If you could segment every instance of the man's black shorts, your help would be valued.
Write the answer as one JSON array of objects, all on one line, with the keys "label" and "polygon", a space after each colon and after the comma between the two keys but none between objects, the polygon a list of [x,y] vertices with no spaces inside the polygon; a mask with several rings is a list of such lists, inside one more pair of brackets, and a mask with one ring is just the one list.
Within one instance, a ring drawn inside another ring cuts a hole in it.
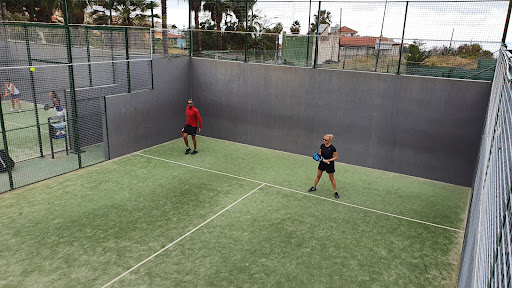
[{"label": "man's black shorts", "polygon": [[335,172],[334,163],[334,161],[329,164],[327,164],[322,161],[322,162],[319,163],[318,170],[325,171],[329,174],[331,174]]},{"label": "man's black shorts", "polygon": [[186,124],[182,129],[182,133],[185,133],[192,136],[195,136],[197,131],[197,127],[194,127],[190,125]]}]

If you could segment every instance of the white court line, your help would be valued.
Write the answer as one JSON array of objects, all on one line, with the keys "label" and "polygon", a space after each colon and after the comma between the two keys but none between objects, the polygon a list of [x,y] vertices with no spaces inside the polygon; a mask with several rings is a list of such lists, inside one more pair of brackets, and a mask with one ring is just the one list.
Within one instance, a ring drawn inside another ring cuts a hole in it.
[{"label": "white court line", "polygon": [[168,162],[185,166],[189,167],[203,170],[228,176],[263,184],[273,187],[294,192],[309,196],[318,198],[345,205],[352,207],[361,209],[373,212],[398,218],[415,222],[429,225],[458,232],[463,232],[465,231],[449,227],[428,222],[406,217],[393,214],[369,208],[348,203],[327,198],[316,195],[303,192],[279,186],[263,182],[242,177],[225,173],[203,168],[170,160],[156,157],[136,152],[135,154]]},{"label": "white court line", "polygon": [[[31,129],[38,130],[34,127],[27,127],[24,125],[8,121],[5,121],[5,123],[8,123],[13,125],[17,125],[23,127],[29,128]],[[41,129],[40,129],[41,131],[48,132],[47,130]]]},{"label": "white court line", "polygon": [[125,272],[103,286],[101,287],[104,288],[112,284],[132,271],[145,263],[161,253],[175,244],[192,233],[206,224],[227,210],[245,198],[265,185],[266,184],[262,184],[247,194],[218,213],[198,226],[182,236],[176,240],[160,250],[146,259]]}]

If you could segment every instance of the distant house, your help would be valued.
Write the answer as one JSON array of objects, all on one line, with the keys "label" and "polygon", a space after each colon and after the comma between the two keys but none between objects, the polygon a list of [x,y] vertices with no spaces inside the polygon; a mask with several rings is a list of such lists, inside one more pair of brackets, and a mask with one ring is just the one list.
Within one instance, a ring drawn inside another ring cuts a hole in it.
[{"label": "distant house", "polygon": [[[179,33],[177,29],[169,29],[171,30],[167,30],[167,38],[169,43],[174,47],[180,48],[182,49],[186,47],[186,37],[177,33]],[[162,31],[157,31],[156,29],[153,36],[157,39],[162,39]],[[177,34],[172,34],[175,33]]]},{"label": "distant house", "polygon": [[[341,27],[338,25],[331,27],[327,24],[320,24],[318,31],[318,52],[317,63],[322,64],[331,62],[339,62],[346,59],[352,59],[361,56],[374,55],[378,50],[380,55],[394,55],[398,56],[400,49],[400,43],[396,42],[389,38],[383,37],[359,36],[357,31],[346,26]],[[284,47],[283,55],[285,55],[286,60],[303,66],[308,58],[308,62],[315,58],[317,41],[316,37],[311,37],[311,43],[300,39],[294,39],[287,37],[291,39],[286,39]],[[311,45],[309,50],[310,56],[306,55],[307,47],[307,42]],[[302,53],[298,52],[305,51]]]},{"label": "distant house", "polygon": [[[338,61],[338,55],[339,45],[338,41],[339,33],[330,33],[330,24],[320,24],[319,27],[318,50],[318,54],[317,63],[321,64],[327,61]],[[317,42],[316,39],[313,42],[313,51],[315,51]]]},{"label": "distant house", "polygon": [[369,53],[373,53],[375,50],[380,49],[380,53],[385,54],[398,54],[400,47],[400,43],[396,42],[391,39],[384,37],[358,36],[341,36],[339,40],[339,46],[343,53],[340,53],[340,57],[344,57],[341,54],[346,55],[359,55]]}]

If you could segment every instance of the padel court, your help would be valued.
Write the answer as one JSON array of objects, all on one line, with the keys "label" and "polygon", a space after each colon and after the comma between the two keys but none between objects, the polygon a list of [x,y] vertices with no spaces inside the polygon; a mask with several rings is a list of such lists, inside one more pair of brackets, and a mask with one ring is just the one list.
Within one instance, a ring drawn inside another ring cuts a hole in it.
[{"label": "padel court", "polygon": [[327,175],[323,176],[314,193],[306,192],[316,176],[317,163],[309,157],[198,136],[198,155],[185,155],[183,140],[178,139],[116,159],[47,180],[0,195],[0,251],[1,287],[379,287],[452,287],[456,284],[470,188],[344,164],[337,162],[335,175],[341,199],[335,199]]}]

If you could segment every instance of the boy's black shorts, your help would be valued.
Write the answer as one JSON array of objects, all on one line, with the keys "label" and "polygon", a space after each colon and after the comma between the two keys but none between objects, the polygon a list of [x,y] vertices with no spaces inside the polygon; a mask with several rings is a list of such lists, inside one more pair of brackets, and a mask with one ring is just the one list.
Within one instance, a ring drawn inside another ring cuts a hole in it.
[{"label": "boy's black shorts", "polygon": [[322,161],[319,163],[318,170],[325,171],[329,174],[331,174],[335,172],[334,163],[334,161],[330,162],[330,164],[327,164]]},{"label": "boy's black shorts", "polygon": [[182,133],[185,133],[192,136],[195,136],[197,131],[197,127],[194,127],[190,125],[186,124],[182,129]]}]

